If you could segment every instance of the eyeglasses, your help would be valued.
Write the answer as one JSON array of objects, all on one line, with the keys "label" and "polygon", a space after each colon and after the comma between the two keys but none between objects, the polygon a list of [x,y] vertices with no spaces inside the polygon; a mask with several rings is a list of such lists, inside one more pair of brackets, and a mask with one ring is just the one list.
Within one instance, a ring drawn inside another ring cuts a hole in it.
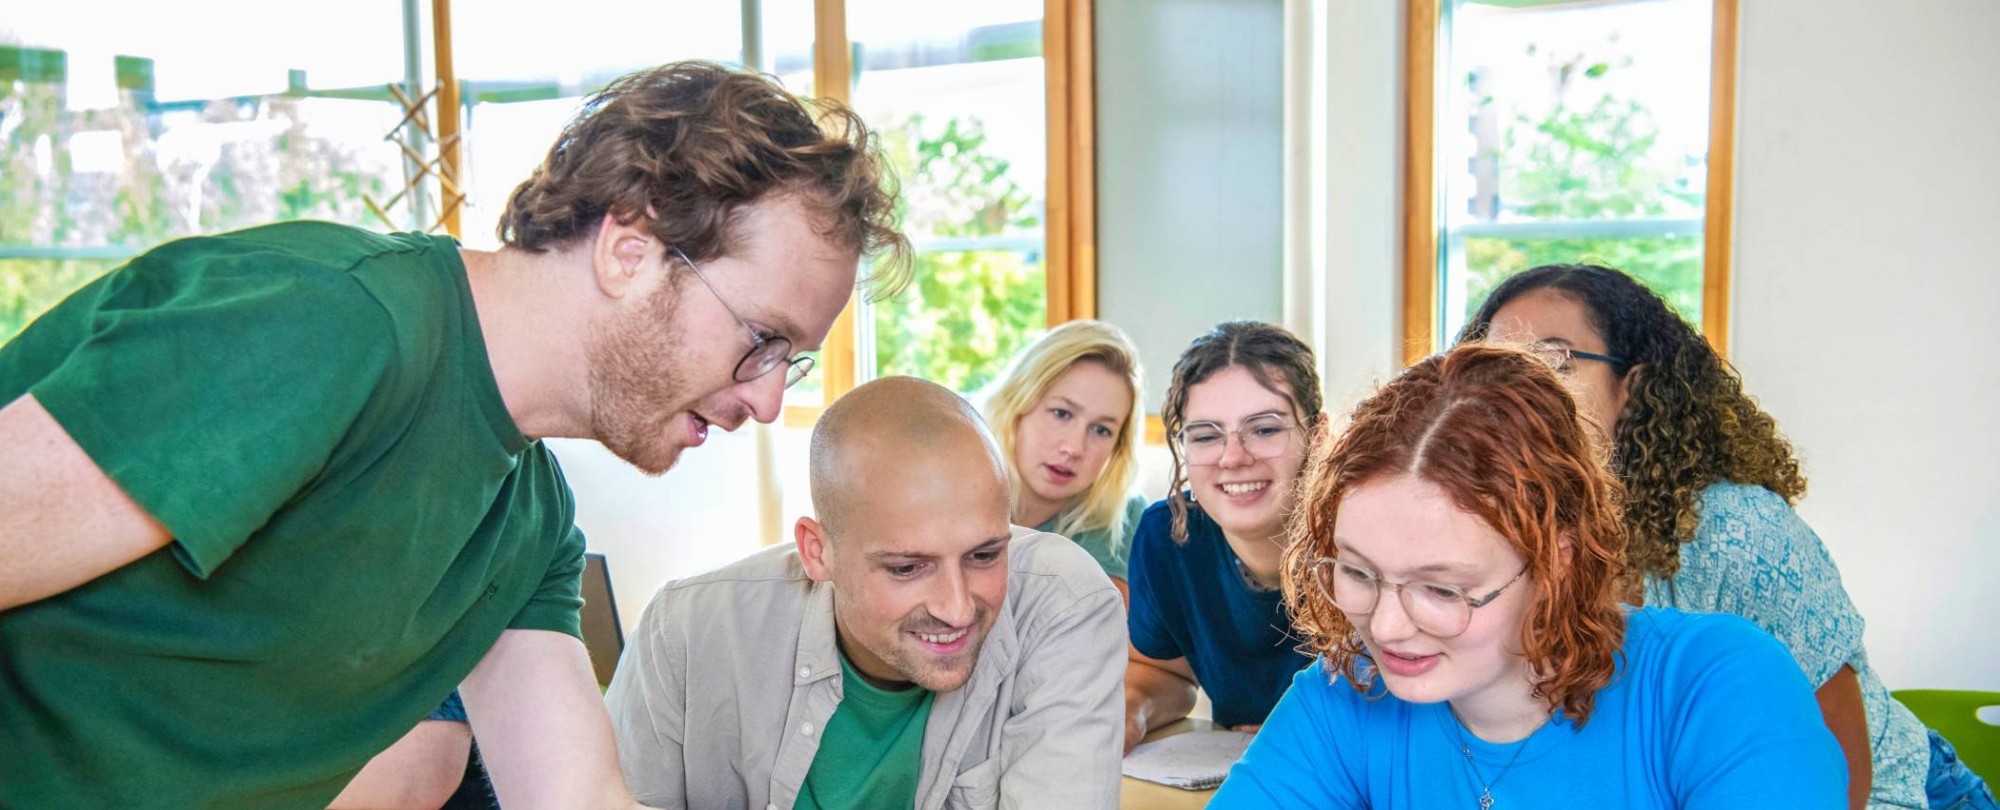
[{"label": "eyeglasses", "polygon": [[1184,427],[1177,437],[1189,465],[1210,465],[1219,463],[1225,454],[1229,435],[1235,435],[1239,445],[1246,454],[1259,459],[1275,458],[1284,454],[1290,449],[1292,434],[1297,424],[1288,417],[1276,414],[1261,414],[1245,420],[1234,430],[1224,430],[1219,424],[1212,422],[1199,422]]},{"label": "eyeglasses", "polygon": [[733,377],[737,382],[749,382],[762,377],[781,366],[786,366],[785,387],[790,388],[802,380],[816,364],[811,356],[790,357],[791,342],[785,337],[761,332],[739,316],[707,279],[698,266],[675,246],[672,252],[683,261],[730,315],[739,322],[749,334],[753,344],[734,368]]},{"label": "eyeglasses", "polygon": [[1573,360],[1580,359],[1605,363],[1612,366],[1614,373],[1618,373],[1630,365],[1625,359],[1614,355],[1604,354],[1582,351],[1559,345],[1543,344],[1537,346],[1537,351],[1549,353],[1556,359],[1555,367],[1558,373],[1566,375],[1574,372]]},{"label": "eyeglasses", "polygon": [[1526,574],[1526,567],[1501,587],[1476,600],[1457,586],[1428,582],[1388,583],[1370,569],[1334,558],[1321,558],[1312,563],[1313,578],[1322,595],[1350,617],[1370,615],[1378,605],[1382,588],[1386,586],[1396,591],[1406,614],[1414,625],[1428,634],[1441,638],[1450,638],[1462,634],[1469,625],[1473,610],[1488,605]]}]

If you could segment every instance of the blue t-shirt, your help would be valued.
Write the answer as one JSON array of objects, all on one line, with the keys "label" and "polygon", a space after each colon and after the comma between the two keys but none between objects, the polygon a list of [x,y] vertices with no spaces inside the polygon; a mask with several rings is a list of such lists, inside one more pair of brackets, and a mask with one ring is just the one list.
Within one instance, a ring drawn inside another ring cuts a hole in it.
[{"label": "blue t-shirt", "polygon": [[1692,611],[1729,613],[1742,616],[1780,640],[1817,688],[1846,665],[1855,671],[1864,703],[1873,758],[1870,808],[1928,808],[1925,785],[1931,762],[1930,742],[1923,724],[1890,694],[1868,662],[1863,643],[1864,622],[1842,585],[1841,575],[1821,539],[1780,496],[1762,487],[1723,481],[1704,488],[1694,540],[1679,547],[1680,570],[1670,580],[1648,576],[1645,585],[1646,604]]},{"label": "blue t-shirt", "polygon": [[1238,560],[1219,528],[1197,504],[1189,503],[1186,544],[1176,544],[1170,536],[1172,513],[1164,500],[1151,505],[1142,515],[1132,545],[1129,568],[1130,603],[1129,630],[1132,643],[1141,654],[1160,660],[1185,658],[1212,701],[1214,722],[1226,726],[1263,722],[1291,683],[1293,675],[1312,661],[1298,650],[1279,591],[1254,589],[1247,581]]},{"label": "blue t-shirt", "polygon": [[1346,808],[1475,808],[1487,784],[1498,808],[1772,808],[1837,810],[1846,807],[1846,769],[1840,747],[1822,722],[1810,685],[1780,645],[1740,617],[1650,608],[1630,612],[1618,674],[1597,696],[1593,712],[1581,730],[1559,713],[1529,737],[1511,744],[1488,744],[1462,728],[1445,703],[1412,704],[1397,698],[1377,682],[1369,697],[1357,693],[1344,678],[1330,682],[1322,662],[1303,672],[1208,806],[1212,809],[1285,807]]}]

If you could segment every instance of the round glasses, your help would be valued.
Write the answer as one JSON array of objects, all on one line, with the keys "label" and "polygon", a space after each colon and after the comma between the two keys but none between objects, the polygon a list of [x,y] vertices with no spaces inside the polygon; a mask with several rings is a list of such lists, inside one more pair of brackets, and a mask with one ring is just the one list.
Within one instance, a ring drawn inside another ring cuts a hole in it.
[{"label": "round glasses", "polygon": [[762,377],[782,365],[787,367],[785,387],[790,388],[802,380],[815,365],[814,358],[804,355],[791,357],[791,343],[786,337],[758,330],[740,317],[707,279],[699,267],[676,246],[673,251],[687,266],[723,307],[748,332],[753,344],[734,368],[733,379],[740,383],[746,383]]},{"label": "round glasses", "polygon": [[1225,454],[1229,436],[1234,435],[1239,445],[1246,454],[1258,459],[1269,459],[1284,455],[1291,447],[1291,438],[1297,424],[1288,417],[1276,414],[1262,414],[1245,420],[1234,430],[1224,430],[1218,423],[1200,422],[1185,426],[1179,434],[1179,443],[1188,465],[1211,465],[1219,463]]},{"label": "round glasses", "polygon": [[1417,628],[1435,637],[1450,638],[1462,634],[1468,627],[1474,610],[1489,604],[1525,575],[1526,567],[1506,583],[1482,597],[1474,598],[1461,588],[1446,584],[1421,581],[1390,583],[1368,568],[1332,558],[1321,558],[1312,563],[1313,579],[1322,595],[1350,617],[1367,616],[1377,608],[1383,587],[1396,590],[1406,615]]}]

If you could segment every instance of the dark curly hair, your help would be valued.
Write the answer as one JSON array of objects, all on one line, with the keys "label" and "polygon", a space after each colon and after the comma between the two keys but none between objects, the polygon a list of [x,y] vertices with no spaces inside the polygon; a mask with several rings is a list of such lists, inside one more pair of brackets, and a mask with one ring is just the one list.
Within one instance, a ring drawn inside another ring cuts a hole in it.
[{"label": "dark curly hair", "polygon": [[1322,559],[1336,556],[1334,529],[1344,497],[1370,481],[1409,475],[1442,487],[1459,507],[1493,527],[1526,562],[1533,595],[1519,630],[1520,648],[1537,678],[1533,694],[1583,725],[1593,710],[1595,695],[1611,681],[1625,632],[1620,596],[1627,587],[1623,555],[1628,533],[1620,518],[1619,489],[1564,383],[1543,359],[1520,348],[1470,343],[1417,363],[1357,405],[1341,435],[1312,454],[1290,522],[1282,570],[1285,603],[1308,651],[1326,657],[1328,673],[1344,674],[1355,689],[1366,693],[1374,680],[1358,663],[1366,653],[1353,624],[1315,585],[1315,570]]},{"label": "dark curly hair", "polygon": [[653,235],[698,261],[729,254],[743,236],[734,227],[743,208],[773,194],[794,194],[817,219],[819,233],[840,246],[866,254],[884,254],[867,280],[874,296],[893,295],[909,282],[910,246],[893,222],[897,188],[876,138],[854,112],[832,100],[809,102],[787,92],[768,76],[701,61],[683,61],[624,76],[589,98],[563,131],[540,166],[511,194],[496,230],[504,245],[533,252],[562,248],[594,232],[607,212],[623,224],[647,218]]},{"label": "dark curly hair", "polygon": [[[1173,462],[1168,499],[1172,520],[1170,537],[1177,542],[1186,542],[1187,507],[1183,490],[1188,481],[1179,436],[1185,425],[1189,389],[1230,367],[1241,366],[1265,389],[1288,397],[1294,409],[1293,416],[1307,436],[1311,436],[1324,408],[1314,353],[1310,346],[1282,327],[1257,321],[1240,320],[1223,323],[1197,338],[1185,350],[1172,369],[1171,380],[1162,411],[1162,420]],[[1273,374],[1281,375],[1286,391],[1278,386]]]},{"label": "dark curly hair", "polygon": [[1612,371],[1620,377],[1636,374],[1614,432],[1611,461],[1626,490],[1625,520],[1631,532],[1629,560],[1638,573],[1669,579],[1679,570],[1679,546],[1693,539],[1699,516],[1701,491],[1722,480],[1764,487],[1793,503],[1806,492],[1806,482],[1791,444],[1779,433],[1774,419],[1744,392],[1740,376],[1691,325],[1674,313],[1662,298],[1625,273],[1601,265],[1543,265],[1512,276],[1495,289],[1458,336],[1459,343],[1482,339],[1498,309],[1527,292],[1549,288],[1580,302],[1611,354],[1626,362]]}]

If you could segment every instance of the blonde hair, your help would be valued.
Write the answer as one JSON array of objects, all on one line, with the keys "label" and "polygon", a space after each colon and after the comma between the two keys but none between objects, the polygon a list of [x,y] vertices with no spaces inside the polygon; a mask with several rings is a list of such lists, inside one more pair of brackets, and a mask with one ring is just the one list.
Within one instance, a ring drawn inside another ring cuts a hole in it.
[{"label": "blonde hair", "polygon": [[1037,405],[1057,378],[1079,362],[1095,362],[1125,379],[1131,391],[1132,406],[1114,440],[1112,452],[1102,472],[1079,500],[1057,514],[1053,530],[1065,536],[1101,529],[1109,530],[1112,554],[1120,556],[1125,532],[1125,504],[1137,475],[1136,450],[1139,432],[1144,424],[1142,374],[1136,347],[1122,329],[1098,320],[1075,320],[1056,327],[1020,353],[989,395],[983,412],[1005,458],[1010,493],[1016,505],[1025,484],[1014,460],[1019,421]]}]

